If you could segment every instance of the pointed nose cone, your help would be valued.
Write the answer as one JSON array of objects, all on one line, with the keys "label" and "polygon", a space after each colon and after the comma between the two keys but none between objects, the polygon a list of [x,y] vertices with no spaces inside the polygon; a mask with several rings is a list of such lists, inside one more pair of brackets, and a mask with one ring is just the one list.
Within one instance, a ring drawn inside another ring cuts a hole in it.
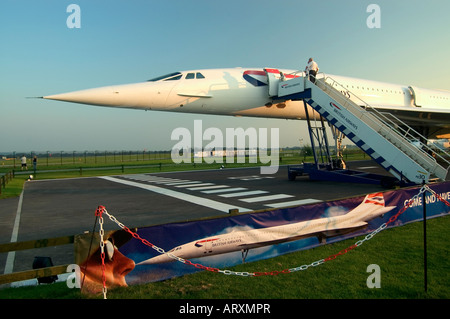
[{"label": "pointed nose cone", "polygon": [[163,254],[143,261],[136,264],[137,265],[149,265],[165,263],[172,262],[176,259],[171,258],[165,254]]},{"label": "pointed nose cone", "polygon": [[113,87],[102,87],[100,88],[90,89],[60,94],[45,96],[42,98],[46,99],[77,103],[93,105],[106,106],[120,106],[120,99],[119,92],[115,91]]},{"label": "pointed nose cone", "polygon": [[[151,108],[155,102],[155,97],[158,96],[161,100],[161,95],[154,93],[158,90],[152,87],[152,83],[145,82],[143,83],[139,83],[102,87],[66,93],[46,96],[42,97],[45,99],[92,105],[100,106],[146,109]],[[162,107],[164,103],[160,103]]]}]

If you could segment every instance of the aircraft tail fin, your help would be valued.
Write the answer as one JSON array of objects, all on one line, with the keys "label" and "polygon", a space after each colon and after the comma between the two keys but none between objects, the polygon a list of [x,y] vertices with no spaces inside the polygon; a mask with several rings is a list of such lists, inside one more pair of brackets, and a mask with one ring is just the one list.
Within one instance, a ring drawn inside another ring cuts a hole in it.
[{"label": "aircraft tail fin", "polygon": [[363,204],[370,204],[377,205],[383,207],[385,206],[385,203],[384,198],[382,193],[373,193],[366,196],[363,202]]}]

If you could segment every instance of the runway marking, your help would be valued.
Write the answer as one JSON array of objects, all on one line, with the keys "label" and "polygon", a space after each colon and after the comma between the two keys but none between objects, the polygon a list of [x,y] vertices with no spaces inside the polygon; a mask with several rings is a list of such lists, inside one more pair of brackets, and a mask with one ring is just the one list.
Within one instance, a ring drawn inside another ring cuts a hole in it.
[{"label": "runway marking", "polygon": [[239,209],[240,212],[246,212],[253,211],[249,209],[212,200],[175,191],[153,185],[145,184],[107,176],[99,177],[99,178],[110,181],[151,191],[159,194],[190,202],[199,205],[203,206],[220,211],[228,213],[230,209]]},{"label": "runway marking", "polygon": [[[231,187],[227,185],[217,185],[213,183],[180,179],[162,177],[143,174],[135,174],[124,178],[137,181],[141,181],[164,185],[165,186],[173,186],[181,189],[185,189],[191,191],[199,191],[204,194],[216,194],[221,197],[226,198],[240,198],[239,200],[244,202],[251,203],[267,202],[263,205],[267,207],[278,208],[320,202],[320,200],[312,199],[303,199],[280,202],[270,203],[270,201],[294,197],[293,195],[281,194],[276,194],[254,197],[248,196],[266,194],[270,192],[262,190],[251,190],[241,187]],[[184,200],[191,195],[169,190],[161,187],[159,193],[170,196],[168,193],[173,192],[172,197]],[[246,181],[258,180],[266,177],[255,175],[250,176],[236,177],[229,177],[229,179],[238,179]],[[211,207],[206,204],[207,199],[201,199],[197,198],[193,203],[204,202],[205,204],[200,205]],[[217,210],[227,211],[231,205],[229,205],[224,208]],[[250,211],[245,208],[240,208],[241,211]],[[134,185],[135,186],[148,189],[140,186],[147,184]],[[147,190],[155,190],[155,188]],[[222,203],[222,205],[227,205]]]},{"label": "runway marking", "polygon": [[189,190],[206,190],[208,189],[227,188],[230,186],[224,185],[214,185],[210,186],[202,186],[198,187],[186,188]]},{"label": "runway marking", "polygon": [[184,180],[186,181],[181,181],[168,183],[164,184],[168,186],[173,186],[187,184],[192,184],[201,183],[198,181],[192,181]]},{"label": "runway marking", "polygon": [[239,199],[242,201],[249,203],[259,202],[264,201],[268,201],[272,200],[285,198],[294,197],[293,195],[281,194],[277,194],[273,195],[263,196],[258,197]]},{"label": "runway marking", "polygon": [[180,188],[194,187],[199,186],[211,186],[215,184],[209,183],[198,183],[196,184],[184,184],[175,186],[175,187]]},{"label": "runway marking", "polygon": [[[21,216],[22,211],[23,199],[24,191],[22,191],[19,200],[14,224],[10,242],[12,243],[17,241]],[[13,272],[14,263],[15,257],[15,251],[12,251],[8,252],[5,266],[4,270],[4,274],[9,274]]]},{"label": "runway marking", "polygon": [[242,192],[227,194],[219,195],[219,196],[228,198],[233,197],[238,197],[251,195],[255,195],[259,194],[268,193],[267,191],[257,190],[253,191]]},{"label": "runway marking", "polygon": [[185,183],[190,181],[185,180],[168,178],[155,176],[141,174],[137,174],[135,175],[128,175],[127,178],[128,179],[140,181],[150,182],[158,184],[178,183]]},{"label": "runway marking", "polygon": [[226,188],[222,189],[212,190],[202,191],[202,193],[209,194],[214,194],[218,193],[229,192],[240,191],[247,190],[247,188]]},{"label": "runway marking", "polygon": [[155,182],[159,184],[169,185],[176,184],[180,184],[185,183],[190,181],[183,180],[185,181],[181,180],[168,180],[164,181],[161,181]]},{"label": "runway marking", "polygon": [[250,176],[244,176],[228,177],[228,179],[237,179],[245,181],[259,180],[262,179],[272,179],[276,177],[270,176],[264,176],[256,175],[252,175]]},{"label": "runway marking", "polygon": [[298,200],[286,202],[276,203],[268,204],[264,205],[270,207],[275,208],[286,207],[299,205],[310,204],[315,203],[322,202],[321,200],[313,199],[301,199],[303,200]]}]

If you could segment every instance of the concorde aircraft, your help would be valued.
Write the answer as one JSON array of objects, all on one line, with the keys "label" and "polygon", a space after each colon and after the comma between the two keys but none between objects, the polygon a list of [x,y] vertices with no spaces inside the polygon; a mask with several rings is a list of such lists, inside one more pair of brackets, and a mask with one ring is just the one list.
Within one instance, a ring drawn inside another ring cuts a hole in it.
[{"label": "concorde aircraft", "polygon": [[[139,83],[103,87],[41,97],[47,99],[101,106],[188,113],[291,119],[305,119],[305,110],[302,101],[283,100],[270,97],[268,93],[268,80],[265,68],[229,68],[225,69],[209,69],[175,72]],[[409,85],[399,85],[334,75],[327,75],[339,83],[341,93],[358,103],[362,100],[372,107],[382,111],[390,112],[412,127],[422,135],[430,139],[450,134],[450,91],[424,89]],[[287,79],[304,75],[304,73],[293,70],[277,69]]]},{"label": "concorde aircraft", "polygon": [[229,233],[214,236],[200,239],[175,247],[166,253],[143,261],[136,265],[144,265],[164,263],[174,261],[174,256],[186,259],[197,258],[227,253],[237,251],[247,252],[251,249],[297,240],[304,238],[316,236],[321,239],[340,235],[358,230],[367,226],[369,221],[377,217],[381,216],[395,208],[397,206],[385,206],[384,198],[382,193],[374,193],[366,196],[362,202],[351,211],[344,215],[320,218],[277,226],[241,231],[233,231]]}]

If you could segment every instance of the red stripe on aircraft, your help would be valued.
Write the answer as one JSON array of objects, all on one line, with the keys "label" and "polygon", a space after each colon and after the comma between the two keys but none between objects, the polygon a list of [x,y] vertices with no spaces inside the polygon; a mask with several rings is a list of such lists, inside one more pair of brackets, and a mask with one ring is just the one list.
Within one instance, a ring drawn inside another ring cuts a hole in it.
[{"label": "red stripe on aircraft", "polygon": [[340,109],[335,103],[331,102],[330,101],[330,105],[335,107],[340,110]]},{"label": "red stripe on aircraft", "polygon": [[245,70],[243,74],[246,75],[259,75],[264,76],[267,74],[263,71],[251,70],[247,70],[246,72]]},{"label": "red stripe on aircraft", "polygon": [[277,69],[264,69],[269,73],[274,73],[278,74],[281,72]]},{"label": "red stripe on aircraft", "polygon": [[370,200],[366,200],[364,203],[378,205],[383,206],[385,205],[381,202],[374,201]]},{"label": "red stripe on aircraft", "polygon": [[199,243],[202,243],[215,241],[219,239],[220,238],[216,238],[212,239],[207,239],[195,242],[197,243],[195,244]]}]

